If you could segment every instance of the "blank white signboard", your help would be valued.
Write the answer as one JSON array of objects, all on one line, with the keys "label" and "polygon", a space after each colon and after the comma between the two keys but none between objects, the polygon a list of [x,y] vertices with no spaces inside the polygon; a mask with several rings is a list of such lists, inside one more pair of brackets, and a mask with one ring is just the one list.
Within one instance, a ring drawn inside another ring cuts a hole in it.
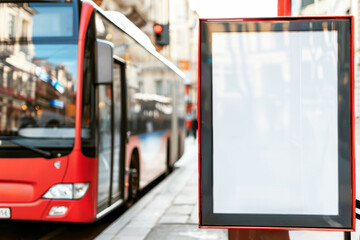
[{"label": "blank white signboard", "polygon": [[212,38],[213,156],[213,213],[270,214],[325,215],[338,215],[338,106],[337,72],[338,46],[336,31],[294,31],[282,32],[213,33]]}]

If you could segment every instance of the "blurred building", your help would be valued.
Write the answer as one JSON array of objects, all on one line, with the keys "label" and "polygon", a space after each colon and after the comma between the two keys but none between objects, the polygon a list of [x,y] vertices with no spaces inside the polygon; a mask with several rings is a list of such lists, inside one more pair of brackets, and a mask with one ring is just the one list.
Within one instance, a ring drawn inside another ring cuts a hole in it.
[{"label": "blurred building", "polygon": [[[193,37],[197,34],[197,14],[190,9],[189,0],[99,0],[94,1],[105,10],[119,11],[128,18],[144,32],[145,32],[154,44],[154,35],[153,28],[154,24],[169,24],[170,45],[166,46],[157,46],[157,50],[164,56],[180,68],[186,74],[185,83],[186,107],[187,117],[189,120],[196,116],[197,94],[197,38]],[[159,80],[156,86],[151,87],[155,89],[160,89],[159,85],[166,85],[167,82]],[[143,87],[148,87],[145,82]]]},{"label": "blurred building", "polygon": [[[153,26],[155,23],[164,24],[169,23],[170,0],[99,0],[94,1],[105,10],[118,11],[125,15],[128,19],[132,22],[150,37],[150,39],[154,42]],[[169,46],[166,46],[158,49],[160,53],[167,58],[171,57],[170,56]]]},{"label": "blurred building", "polygon": [[[17,128],[20,116],[22,112],[22,106],[26,105],[26,101],[33,101],[35,98],[35,82],[29,72],[35,66],[27,59],[27,53],[30,57],[34,55],[34,50],[30,45],[24,44],[20,44],[20,40],[31,38],[32,24],[32,16],[35,12],[30,8],[25,6],[22,8],[16,8],[16,5],[6,4],[0,11],[0,16],[3,22],[8,22],[8,28],[4,28],[0,30],[0,41],[10,43],[1,45],[0,52],[0,131],[4,131],[6,129],[13,129]],[[14,16],[20,16],[21,21],[15,21],[16,17]]]},{"label": "blurred building", "polygon": [[344,15],[349,14],[349,13],[351,6],[351,1],[353,0],[292,0],[292,15],[314,16],[321,15]]},{"label": "blurred building", "polygon": [[190,8],[188,0],[170,0],[171,9],[170,12],[170,35],[172,39],[170,46],[170,59],[172,59],[185,74],[185,93],[187,128],[191,130],[191,120],[196,117],[197,95],[197,41],[194,43],[194,36],[197,35],[197,15]]}]

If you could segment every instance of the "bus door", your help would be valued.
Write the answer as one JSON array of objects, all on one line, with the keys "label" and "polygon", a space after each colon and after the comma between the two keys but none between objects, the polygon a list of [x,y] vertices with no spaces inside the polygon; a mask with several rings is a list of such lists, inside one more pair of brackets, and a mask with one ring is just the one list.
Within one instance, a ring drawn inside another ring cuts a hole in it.
[{"label": "bus door", "polygon": [[113,130],[113,162],[111,190],[111,203],[124,198],[123,192],[124,190],[124,180],[125,158],[125,152],[126,126],[126,120],[125,87],[125,63],[121,61],[116,59],[114,63],[113,76],[113,113],[114,119]]},{"label": "bus door", "polygon": [[112,85],[108,84],[101,84],[96,87],[98,114],[98,180],[98,195],[97,200],[98,210],[100,211],[104,209],[110,205],[110,185],[112,176],[112,167],[113,145],[113,136],[112,132],[113,128],[113,112],[112,97],[113,93],[112,89]]},{"label": "bus door", "polygon": [[124,68],[125,64],[117,60],[111,60],[116,62],[110,62],[112,74],[105,73],[104,76],[98,76],[98,78],[104,77],[109,79],[109,81],[99,81],[96,87],[97,109],[98,122],[97,125],[98,159],[98,183],[97,210],[100,212],[116,202],[120,203],[124,197],[123,193],[124,171],[124,163],[125,155],[124,151],[125,147],[122,136],[124,124],[122,120],[124,103],[123,105],[122,80],[124,73]]}]

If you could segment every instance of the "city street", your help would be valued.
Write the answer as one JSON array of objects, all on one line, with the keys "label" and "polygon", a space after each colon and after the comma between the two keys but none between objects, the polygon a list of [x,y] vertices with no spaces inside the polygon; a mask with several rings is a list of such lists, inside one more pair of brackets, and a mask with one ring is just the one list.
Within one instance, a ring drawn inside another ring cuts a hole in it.
[{"label": "city street", "polygon": [[0,240],[295,240],[360,240],[360,193],[359,189],[360,157],[360,0],[224,0],[220,2],[211,0],[1,0],[0,8]]}]

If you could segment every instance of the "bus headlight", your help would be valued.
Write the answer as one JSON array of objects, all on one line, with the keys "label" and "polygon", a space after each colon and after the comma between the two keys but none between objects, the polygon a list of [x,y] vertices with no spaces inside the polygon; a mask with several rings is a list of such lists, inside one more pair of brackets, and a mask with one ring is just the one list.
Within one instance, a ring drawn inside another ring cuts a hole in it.
[{"label": "bus headlight", "polygon": [[43,198],[52,199],[81,199],[86,193],[89,187],[89,183],[77,183],[73,184],[57,184],[53,186],[42,196]]},{"label": "bus headlight", "polygon": [[89,187],[89,183],[75,183],[74,185],[74,189],[73,191],[74,195],[74,199],[81,199],[86,193]]},{"label": "bus headlight", "polygon": [[72,199],[73,191],[73,184],[59,184],[52,186],[43,196],[43,198],[54,199]]}]

